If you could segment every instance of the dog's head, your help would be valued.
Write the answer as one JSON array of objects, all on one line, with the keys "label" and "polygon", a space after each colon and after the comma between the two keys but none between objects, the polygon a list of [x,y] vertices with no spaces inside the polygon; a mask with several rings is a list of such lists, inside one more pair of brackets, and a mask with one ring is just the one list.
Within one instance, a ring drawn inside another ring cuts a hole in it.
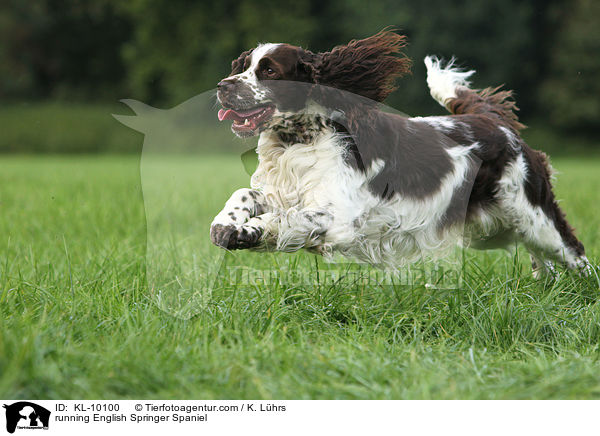
[{"label": "dog's head", "polygon": [[[373,36],[362,40],[356,40],[325,53],[317,53],[287,44],[262,44],[252,50],[246,51],[233,61],[231,74],[219,82],[217,96],[223,108],[219,112],[219,120],[233,120],[232,131],[240,137],[253,136],[276,125],[287,117],[303,111],[310,100],[333,109],[340,109],[340,98],[333,98],[324,90],[332,88],[361,96],[376,102],[381,102],[395,89],[394,82],[397,77],[409,71],[410,61],[399,51],[405,44],[405,38],[387,29]],[[312,93],[315,86],[320,89]]]},{"label": "dog's head", "polygon": [[217,96],[223,108],[219,112],[219,120],[233,119],[232,130],[239,136],[253,136],[269,124],[273,117],[286,112],[296,112],[304,107],[307,96],[300,93],[301,89],[307,90],[306,86],[295,87],[294,83],[314,83],[314,54],[299,47],[283,44],[261,44],[257,48],[243,53],[233,62],[231,75],[219,82]]}]

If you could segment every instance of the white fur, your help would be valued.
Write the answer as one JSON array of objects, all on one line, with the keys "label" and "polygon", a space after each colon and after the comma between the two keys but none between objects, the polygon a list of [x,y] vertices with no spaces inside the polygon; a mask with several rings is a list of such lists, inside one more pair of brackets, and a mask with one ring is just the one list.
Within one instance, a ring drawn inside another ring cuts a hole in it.
[{"label": "white fur", "polygon": [[444,68],[441,60],[434,56],[427,56],[424,60],[427,70],[427,81],[432,97],[441,105],[445,108],[449,100],[456,97],[456,90],[461,87],[469,87],[469,82],[467,79],[476,71],[462,71],[454,66],[455,59],[453,57]]},{"label": "white fur", "polygon": [[[259,165],[252,179],[252,187],[262,192],[278,219],[269,222],[268,233],[278,234],[277,250],[292,251],[302,247],[315,248],[327,253],[333,247],[342,254],[357,259],[394,268],[422,257],[442,254],[444,248],[454,245],[462,235],[463,221],[442,230],[439,225],[441,218],[448,207],[455,191],[460,187],[471,162],[469,154],[476,145],[468,147],[452,147],[447,150],[455,169],[446,176],[439,191],[428,197],[420,200],[405,198],[397,194],[389,200],[383,200],[368,189],[368,182],[385,167],[385,162],[377,159],[364,174],[350,167],[345,161],[344,156],[346,151],[340,136],[328,130],[309,144],[299,144],[283,147],[279,144],[275,135],[268,131],[261,134],[258,147]],[[327,222],[310,223],[305,216],[316,211],[326,212]],[[327,232],[322,238],[315,237],[322,232],[321,225],[325,225]]]},{"label": "white fur", "polygon": [[[259,164],[251,180],[251,186],[264,194],[266,202],[280,218],[271,231],[279,234],[278,249],[285,251],[293,251],[300,243],[297,238],[304,239],[309,248],[317,245],[334,244],[352,237],[352,232],[349,227],[355,218],[353,209],[364,200],[365,178],[361,177],[344,162],[345,150],[339,136],[330,130],[320,135],[310,144],[299,144],[283,147],[279,143],[275,134],[267,130],[261,134],[257,150],[259,157]],[[304,212],[321,212],[333,217],[326,235],[327,240],[319,241],[313,238],[312,232],[306,233],[307,220]]]},{"label": "white fur", "polygon": [[[251,199],[248,188],[241,188],[234,192],[226,203],[222,210],[213,220],[211,226],[216,224],[227,225],[238,225],[242,224],[255,214],[255,205],[249,201]],[[245,207],[248,210],[244,210]]]},{"label": "white fur", "polygon": [[456,122],[450,118],[446,116],[431,116],[429,117],[414,117],[410,118],[411,121],[420,122],[426,123],[435,129],[440,131],[443,133],[448,133],[453,130],[456,126]]},{"label": "white fur", "polygon": [[506,137],[509,145],[516,151],[520,150],[520,143],[519,139],[515,133],[506,127],[502,126],[499,126],[499,128],[503,133]]}]

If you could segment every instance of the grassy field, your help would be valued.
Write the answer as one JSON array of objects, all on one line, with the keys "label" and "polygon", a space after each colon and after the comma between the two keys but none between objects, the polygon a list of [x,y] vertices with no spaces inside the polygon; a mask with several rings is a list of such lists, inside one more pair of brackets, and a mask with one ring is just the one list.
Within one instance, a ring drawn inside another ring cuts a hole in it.
[{"label": "grassy field", "polygon": [[[192,159],[176,158],[149,161],[142,167],[144,194],[150,208],[144,211],[138,157],[5,157],[0,160],[0,397],[40,399],[69,398],[226,398],[413,399],[600,398],[600,291],[596,282],[564,274],[553,283],[532,280],[527,257],[520,250],[515,257],[499,252],[466,252],[463,282],[458,289],[432,289],[419,282],[407,287],[332,283],[325,278],[327,266],[310,255],[234,253],[223,258],[221,268],[241,266],[300,271],[315,279],[308,285],[285,280],[271,285],[235,281],[224,274],[203,298],[192,317],[174,316],[157,293],[157,280],[169,280],[153,244],[162,244],[159,224],[176,223],[188,250],[196,265],[223,253],[206,243],[207,224],[231,191],[249,182],[237,156],[206,156]],[[600,199],[600,160],[555,159],[558,172],[557,191],[593,262],[600,256],[600,221],[596,209]],[[180,222],[161,213],[176,204]],[[176,187],[165,183],[177,175]]]}]

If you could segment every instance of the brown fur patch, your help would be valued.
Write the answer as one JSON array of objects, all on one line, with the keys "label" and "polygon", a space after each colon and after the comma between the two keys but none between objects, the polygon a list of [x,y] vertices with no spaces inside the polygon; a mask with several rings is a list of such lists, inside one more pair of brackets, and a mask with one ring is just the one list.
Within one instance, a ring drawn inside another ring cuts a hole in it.
[{"label": "brown fur patch", "polygon": [[316,83],[339,89],[362,96],[375,101],[381,102],[396,89],[395,80],[410,71],[411,61],[400,51],[406,44],[406,37],[398,34],[388,29],[385,29],[375,35],[361,40],[354,40],[345,45],[338,46],[329,52],[319,54],[315,71]]},{"label": "brown fur patch", "polygon": [[473,90],[466,88],[458,89],[456,98],[450,99],[447,105],[448,110],[453,114],[481,114],[496,115],[511,128],[516,131],[523,130],[526,126],[518,121],[518,118],[515,112],[519,110],[515,102],[512,98],[512,91],[508,90],[500,91],[501,86],[494,88],[489,87],[482,90]]}]

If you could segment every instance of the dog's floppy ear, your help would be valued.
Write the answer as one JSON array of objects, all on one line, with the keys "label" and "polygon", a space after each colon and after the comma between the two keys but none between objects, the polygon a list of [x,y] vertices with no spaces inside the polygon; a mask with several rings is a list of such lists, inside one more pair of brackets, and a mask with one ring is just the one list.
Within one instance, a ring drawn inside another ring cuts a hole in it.
[{"label": "dog's floppy ear", "polygon": [[229,76],[241,73],[245,69],[243,69],[246,58],[250,55],[253,50],[248,50],[240,54],[240,56],[236,59],[232,61],[231,68],[232,70]]},{"label": "dog's floppy ear", "polygon": [[316,70],[315,63],[319,56],[308,50],[302,50],[297,66],[297,79],[304,82],[311,83],[316,83]]},{"label": "dog's floppy ear", "polygon": [[385,29],[366,39],[352,41],[346,45],[337,46],[330,52],[320,53],[320,62],[316,71],[316,79],[317,83],[350,92],[381,103],[388,95],[396,89],[395,80],[410,71],[411,60],[400,51],[406,44],[406,37],[396,33],[391,29]]}]

